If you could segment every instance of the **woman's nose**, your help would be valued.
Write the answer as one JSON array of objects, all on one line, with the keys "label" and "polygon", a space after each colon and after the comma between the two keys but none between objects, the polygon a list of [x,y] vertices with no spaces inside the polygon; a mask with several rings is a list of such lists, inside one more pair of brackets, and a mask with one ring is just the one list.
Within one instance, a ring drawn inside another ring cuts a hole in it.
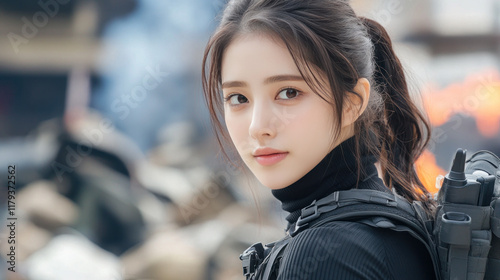
[{"label": "woman's nose", "polygon": [[276,135],[276,128],[274,124],[273,117],[272,107],[265,104],[255,104],[253,107],[251,123],[249,129],[249,133],[251,137],[259,141],[259,142],[267,138],[274,138]]}]

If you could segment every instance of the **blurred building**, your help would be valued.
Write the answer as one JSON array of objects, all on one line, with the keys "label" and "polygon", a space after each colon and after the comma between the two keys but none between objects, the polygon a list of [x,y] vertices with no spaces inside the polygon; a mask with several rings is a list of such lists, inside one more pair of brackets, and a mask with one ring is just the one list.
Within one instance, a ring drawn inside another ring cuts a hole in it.
[{"label": "blurred building", "polygon": [[[135,0],[118,1],[81,1],[77,0],[65,1],[17,1],[5,0],[0,3],[0,45],[2,50],[0,57],[0,138],[24,136],[42,121],[63,115],[66,105],[70,73],[75,69],[84,69],[88,79],[89,87],[93,87],[98,83],[97,64],[102,45],[99,34],[109,21],[130,13],[137,4]],[[84,104],[88,103],[88,97],[82,97]]]}]

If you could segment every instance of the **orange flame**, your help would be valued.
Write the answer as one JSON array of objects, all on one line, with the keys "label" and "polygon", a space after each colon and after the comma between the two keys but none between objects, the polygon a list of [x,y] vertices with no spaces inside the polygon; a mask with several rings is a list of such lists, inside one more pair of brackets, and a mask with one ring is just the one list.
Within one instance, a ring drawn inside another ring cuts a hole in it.
[{"label": "orange flame", "polygon": [[[432,126],[436,127],[444,124],[455,114],[464,114],[474,118],[479,131],[483,136],[490,138],[498,135],[500,128],[500,74],[497,70],[492,69],[467,77],[463,82],[453,84],[443,89],[439,89],[435,86],[429,86],[423,93],[423,103]],[[435,181],[439,175],[445,175],[447,172],[437,165],[435,157],[430,151],[426,150],[419,158],[416,163],[416,167],[417,173],[422,182],[429,192],[434,193],[438,191]]]},{"label": "orange flame", "polygon": [[423,100],[425,109],[433,126],[439,126],[447,122],[453,114],[462,113],[474,117],[479,131],[484,137],[493,137],[499,134],[500,128],[500,73],[496,70],[488,70],[481,73],[469,76],[463,83],[457,83],[440,90],[433,86],[423,91]]},{"label": "orange flame", "polygon": [[425,150],[422,154],[417,160],[415,164],[417,173],[420,179],[428,191],[433,194],[438,192],[438,190],[435,183],[436,179],[439,175],[445,175],[447,172],[437,165],[435,157],[429,150]]}]

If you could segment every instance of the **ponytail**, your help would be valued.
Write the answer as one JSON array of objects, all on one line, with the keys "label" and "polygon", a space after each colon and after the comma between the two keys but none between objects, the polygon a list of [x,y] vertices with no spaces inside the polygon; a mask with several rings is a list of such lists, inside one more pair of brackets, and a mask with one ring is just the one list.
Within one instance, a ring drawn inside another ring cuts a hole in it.
[{"label": "ponytail", "polygon": [[414,163],[423,151],[430,138],[430,125],[411,99],[402,66],[394,51],[388,34],[382,25],[371,19],[361,18],[367,29],[368,34],[374,46],[373,52],[375,69],[373,79],[375,90],[379,92],[383,101],[383,114],[375,123],[375,129],[379,143],[377,143],[380,154],[380,162],[384,181],[388,187],[394,188],[396,192],[410,200],[427,200],[429,193],[423,185],[416,173]]}]

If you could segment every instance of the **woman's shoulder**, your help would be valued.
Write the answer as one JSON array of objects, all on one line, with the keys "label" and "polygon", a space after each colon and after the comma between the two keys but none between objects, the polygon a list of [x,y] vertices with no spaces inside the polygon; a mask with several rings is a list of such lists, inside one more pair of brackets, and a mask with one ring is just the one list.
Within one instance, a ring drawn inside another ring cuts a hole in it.
[{"label": "woman's shoulder", "polygon": [[292,239],[285,250],[280,267],[279,279],[433,279],[433,266],[424,246],[408,234],[387,229],[375,228],[361,223],[353,222],[340,221],[329,223],[320,227],[308,229],[300,233]]},{"label": "woman's shoulder", "polygon": [[[381,253],[383,250],[383,241],[377,238],[376,229],[360,223],[340,221],[338,222],[333,222],[323,226],[304,230],[292,239],[285,250],[280,268],[280,276],[288,275],[279,279],[383,279],[387,272],[379,265],[385,262],[384,257]],[[334,274],[337,278],[331,278]],[[377,277],[366,277],[373,275]]]}]

